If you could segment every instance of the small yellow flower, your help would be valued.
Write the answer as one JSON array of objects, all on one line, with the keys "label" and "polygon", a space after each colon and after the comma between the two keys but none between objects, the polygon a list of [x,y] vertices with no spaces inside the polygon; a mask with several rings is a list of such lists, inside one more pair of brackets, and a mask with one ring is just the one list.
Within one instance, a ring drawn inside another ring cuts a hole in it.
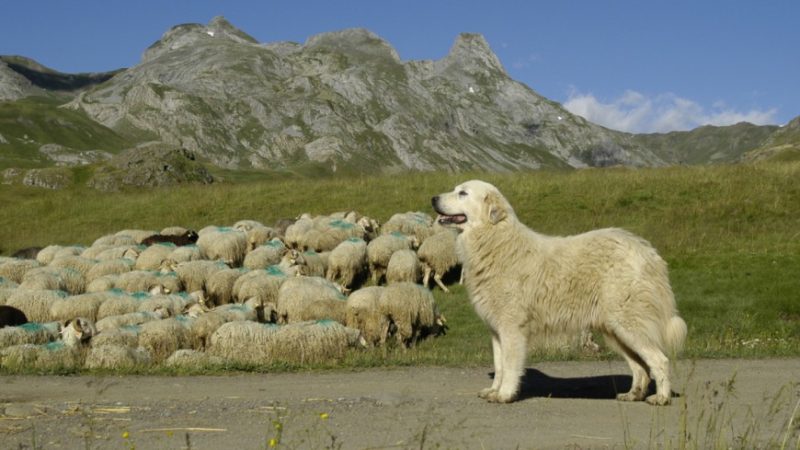
[{"label": "small yellow flower", "polygon": [[329,418],[329,414],[324,412],[319,415],[321,420],[327,420]]},{"label": "small yellow flower", "polygon": [[126,431],[122,433],[122,438],[124,439],[128,439],[130,436],[129,432],[127,431]]},{"label": "small yellow flower", "polygon": [[274,421],[273,424],[275,429],[278,431],[282,430],[282,423],[277,421]]},{"label": "small yellow flower", "polygon": [[274,438],[273,438],[269,440],[268,444],[270,448],[274,448],[277,447],[278,443],[278,440]]}]

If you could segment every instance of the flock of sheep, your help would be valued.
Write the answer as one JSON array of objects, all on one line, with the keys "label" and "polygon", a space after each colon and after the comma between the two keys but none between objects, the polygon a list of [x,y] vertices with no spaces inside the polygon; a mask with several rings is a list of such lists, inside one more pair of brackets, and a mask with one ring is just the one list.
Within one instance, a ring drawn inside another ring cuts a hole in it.
[{"label": "flock of sheep", "polygon": [[196,232],[178,226],[160,230],[125,230],[98,238],[90,247],[53,245],[28,251],[28,258],[0,257],[0,366],[9,369],[122,369],[161,364],[188,367],[216,364],[244,366],[284,363],[301,364],[343,357],[348,347],[381,346],[391,339],[407,348],[419,340],[444,333],[446,325],[427,286],[432,281],[447,292],[441,277],[457,267],[454,232],[437,225],[429,215],[417,212],[395,214],[384,225],[353,212],[312,217],[308,214],[270,226],[251,220],[242,220],[228,227],[209,226]]}]

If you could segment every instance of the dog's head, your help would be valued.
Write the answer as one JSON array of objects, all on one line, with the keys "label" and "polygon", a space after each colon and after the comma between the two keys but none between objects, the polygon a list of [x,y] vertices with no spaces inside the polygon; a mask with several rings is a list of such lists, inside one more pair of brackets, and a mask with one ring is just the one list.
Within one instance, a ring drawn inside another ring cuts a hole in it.
[{"label": "dog's head", "polygon": [[432,198],[432,206],[439,216],[437,220],[439,224],[458,228],[464,230],[481,225],[495,225],[514,216],[514,212],[510,205],[496,187],[488,183],[478,180],[471,180],[459,185],[451,192],[438,195]]}]

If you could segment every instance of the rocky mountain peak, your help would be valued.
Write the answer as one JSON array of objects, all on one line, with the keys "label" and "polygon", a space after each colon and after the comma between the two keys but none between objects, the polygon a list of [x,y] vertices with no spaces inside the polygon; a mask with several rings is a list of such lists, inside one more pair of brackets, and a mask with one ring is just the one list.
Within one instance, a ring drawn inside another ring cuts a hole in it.
[{"label": "rocky mountain peak", "polygon": [[496,71],[505,74],[505,70],[496,54],[492,50],[483,35],[475,33],[461,33],[457,37],[447,56],[443,61],[448,65],[457,65],[462,67],[469,71],[482,70]]},{"label": "rocky mountain peak", "polygon": [[306,42],[304,46],[305,50],[326,49],[346,54],[357,55],[374,58],[387,58],[399,62],[400,58],[397,52],[390,44],[374,33],[364,28],[352,28],[339,31],[323,33],[310,37]]},{"label": "rocky mountain peak", "polygon": [[157,41],[148,48],[143,55],[142,62],[150,61],[164,54],[186,47],[194,46],[200,42],[224,39],[231,42],[241,44],[255,44],[259,43],[252,37],[235,27],[222,16],[217,16],[211,20],[207,26],[195,23],[178,25],[171,28]]}]

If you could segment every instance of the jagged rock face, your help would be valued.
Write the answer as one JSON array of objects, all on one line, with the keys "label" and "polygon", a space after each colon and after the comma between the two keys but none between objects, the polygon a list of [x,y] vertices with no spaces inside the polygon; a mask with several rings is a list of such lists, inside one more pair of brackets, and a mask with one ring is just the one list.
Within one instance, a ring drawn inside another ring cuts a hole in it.
[{"label": "jagged rock face", "polygon": [[162,142],[191,151],[221,167],[282,169],[309,163],[353,171],[448,170],[481,169],[501,171],[555,166],[658,165],[664,162],[625,135],[589,123],[510,78],[481,35],[460,34],[447,57],[437,61],[401,61],[396,51],[380,37],[360,28],[312,36],[303,45],[291,43],[260,44],[219,17],[206,26],[194,24],[175,26],[145,52],[141,63],[78,97],[70,106],[83,109],[94,119],[123,133],[138,130],[157,135]]}]

